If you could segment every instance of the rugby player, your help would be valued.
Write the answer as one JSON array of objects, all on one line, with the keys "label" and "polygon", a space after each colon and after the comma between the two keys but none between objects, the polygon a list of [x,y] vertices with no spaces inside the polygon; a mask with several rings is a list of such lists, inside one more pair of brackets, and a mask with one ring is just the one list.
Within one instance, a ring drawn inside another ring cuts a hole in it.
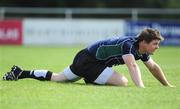
[{"label": "rugby player", "polygon": [[145,65],[156,79],[164,86],[172,86],[168,81],[159,65],[153,60],[151,56],[159,47],[160,42],[164,40],[159,31],[159,30],[151,28],[146,28],[139,33],[136,37],[117,37],[99,41],[79,51],[76,55],[71,65],[66,68],[60,73],[54,73],[50,71],[46,70],[24,70],[17,66],[12,66],[11,71],[6,73],[3,78],[5,80],[17,80],[27,78],[31,78],[39,80],[45,80],[63,82],[74,82],[82,78],[84,79],[85,83],[89,83],[94,84],[103,85],[128,86],[128,79],[123,75],[113,70],[113,66],[126,64],[130,75],[132,79],[136,86],[144,88],[144,84],[141,76],[141,72],[136,60],[142,60]]}]

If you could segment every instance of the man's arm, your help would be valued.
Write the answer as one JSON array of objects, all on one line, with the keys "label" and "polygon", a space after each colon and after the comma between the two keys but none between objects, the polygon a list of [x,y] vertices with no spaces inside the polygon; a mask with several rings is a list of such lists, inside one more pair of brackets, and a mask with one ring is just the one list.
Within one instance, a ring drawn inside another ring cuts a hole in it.
[{"label": "man's arm", "polygon": [[126,54],[128,55],[123,55],[122,57],[124,61],[128,68],[130,74],[133,81],[136,85],[136,86],[140,87],[144,87],[143,81],[142,81],[141,77],[141,73],[139,67],[136,62],[134,56],[131,54]]},{"label": "man's arm", "polygon": [[163,86],[168,86],[172,87],[172,86],[167,80],[162,70],[159,65],[152,60],[152,58],[151,58],[146,62],[144,62],[144,63],[155,78],[161,82],[161,84],[165,85]]}]

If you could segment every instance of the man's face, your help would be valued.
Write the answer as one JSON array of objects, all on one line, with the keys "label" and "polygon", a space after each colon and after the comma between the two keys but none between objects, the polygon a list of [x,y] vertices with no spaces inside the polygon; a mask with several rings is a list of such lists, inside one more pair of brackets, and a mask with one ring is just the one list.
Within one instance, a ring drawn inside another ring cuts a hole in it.
[{"label": "man's face", "polygon": [[146,43],[145,45],[146,49],[146,53],[151,54],[152,54],[156,51],[155,50],[159,48],[159,46],[160,40],[154,40],[149,43]]}]

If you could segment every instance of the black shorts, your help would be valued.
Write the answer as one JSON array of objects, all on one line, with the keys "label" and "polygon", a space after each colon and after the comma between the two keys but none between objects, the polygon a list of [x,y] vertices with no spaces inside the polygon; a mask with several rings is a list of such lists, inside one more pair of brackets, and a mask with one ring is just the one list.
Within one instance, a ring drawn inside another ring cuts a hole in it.
[{"label": "black shorts", "polygon": [[81,50],[80,52],[78,52],[73,61],[72,65],[70,65],[70,70],[71,68],[72,72],[78,76],[83,77],[86,83],[93,83],[94,79],[95,81],[96,79],[107,66],[105,65],[103,61],[98,60],[93,56],[91,55],[87,49],[85,49]]}]

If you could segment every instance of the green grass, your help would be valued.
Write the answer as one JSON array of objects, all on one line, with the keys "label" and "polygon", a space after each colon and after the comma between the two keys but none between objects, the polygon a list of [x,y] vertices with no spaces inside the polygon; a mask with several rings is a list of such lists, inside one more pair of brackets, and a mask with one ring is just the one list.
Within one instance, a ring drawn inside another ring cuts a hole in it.
[{"label": "green grass", "polygon": [[[75,83],[62,83],[50,82],[46,81],[44,82],[36,80],[31,79],[27,79],[16,81],[6,81],[0,80],[0,108],[3,109],[74,109],[138,109],[180,109],[180,47],[162,47],[151,57],[161,66],[164,71],[166,76],[171,83],[177,87],[172,88],[168,87],[163,87],[148,71],[142,63],[143,62],[138,61],[142,73],[142,77],[146,87],[145,89],[137,88],[132,82],[125,66],[120,66],[113,68],[125,75],[129,79],[129,83],[128,87],[101,86],[88,85],[84,85],[84,82],[82,80]],[[5,72],[9,71],[11,66],[15,64],[21,66],[25,69],[47,69],[56,72],[60,72],[67,66],[71,63],[74,56],[82,47],[33,47],[11,46],[0,46],[0,77],[2,77]]]}]

